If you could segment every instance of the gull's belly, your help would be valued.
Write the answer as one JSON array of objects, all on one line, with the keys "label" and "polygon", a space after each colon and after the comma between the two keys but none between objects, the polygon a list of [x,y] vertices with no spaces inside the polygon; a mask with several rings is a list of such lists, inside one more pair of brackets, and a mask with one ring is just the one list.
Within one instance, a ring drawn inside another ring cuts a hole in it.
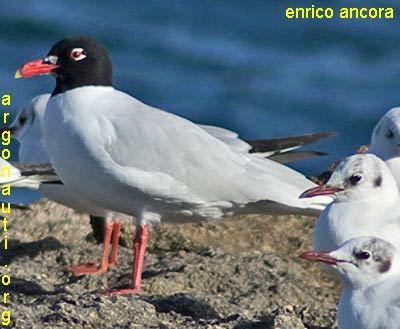
[{"label": "gull's belly", "polygon": [[102,217],[106,217],[110,215],[108,211],[96,205],[84,198],[80,196],[76,193],[72,193],[65,185],[51,184],[42,184],[40,187],[40,191],[43,196],[49,199],[66,206],[74,209],[81,212],[87,213],[91,215]]}]

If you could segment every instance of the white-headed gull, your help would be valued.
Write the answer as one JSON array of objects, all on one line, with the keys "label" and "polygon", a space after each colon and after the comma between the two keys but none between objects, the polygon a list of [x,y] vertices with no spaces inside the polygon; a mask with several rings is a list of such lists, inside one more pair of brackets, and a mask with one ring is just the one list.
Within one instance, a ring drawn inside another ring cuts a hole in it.
[{"label": "white-headed gull", "polygon": [[[103,233],[103,249],[101,261],[97,262],[92,261],[81,265],[72,266],[67,269],[76,275],[91,274],[98,274],[106,272],[109,266],[116,266],[118,261],[117,257],[118,253],[118,243],[121,224],[120,218],[122,215],[103,208],[85,199],[78,196],[72,192],[62,184],[40,184],[39,189],[42,195],[49,199],[82,212],[89,213],[94,220],[98,220],[101,218],[106,218],[104,225],[105,229]],[[18,140],[20,144],[19,151],[19,160],[22,162],[37,163],[46,163],[50,162],[44,141],[42,128],[45,109],[51,94],[44,94],[34,98],[20,110],[11,126],[5,129],[10,131],[12,136]],[[111,239],[112,240],[111,251],[110,250]],[[16,187],[22,187],[14,185]]]},{"label": "white-headed gull", "polygon": [[78,195],[105,208],[131,215],[136,217],[137,231],[134,245],[135,253],[131,287],[114,290],[108,293],[138,293],[141,288],[141,275],[145,251],[148,239],[148,225],[163,221],[178,223],[218,219],[238,213],[286,213],[317,214],[332,200],[326,197],[299,200],[298,194],[315,185],[301,174],[276,162],[238,151],[186,119],[144,104],[131,96],[112,87],[112,65],[107,50],[94,39],[79,36],[63,39],[54,45],[44,59],[27,63],[17,71],[16,77],[29,77],[41,74],[50,74],[56,78],[56,86],[47,105],[44,118],[44,129],[46,145],[51,162],[64,184]]},{"label": "white-headed gull", "polygon": [[311,261],[322,262],[334,268],[341,276],[344,284],[338,307],[338,324],[340,329],[392,329],[400,327],[400,267],[399,250],[389,242],[375,237],[365,236],[352,239],[344,243],[339,249],[329,252],[312,251],[301,254],[300,257]]},{"label": "white-headed gull", "polygon": [[334,250],[347,240],[360,236],[373,235],[384,239],[400,247],[400,200],[397,185],[389,169],[384,162],[373,154],[357,154],[344,159],[335,170],[327,183],[315,188],[306,191],[302,194],[303,198],[329,194],[334,195],[335,201],[326,207],[317,220],[313,238],[314,250]]},{"label": "white-headed gull", "polygon": [[371,139],[371,144],[368,150],[368,152],[376,155],[385,161],[390,169],[400,189],[400,107],[392,109],[383,116],[374,128]]}]

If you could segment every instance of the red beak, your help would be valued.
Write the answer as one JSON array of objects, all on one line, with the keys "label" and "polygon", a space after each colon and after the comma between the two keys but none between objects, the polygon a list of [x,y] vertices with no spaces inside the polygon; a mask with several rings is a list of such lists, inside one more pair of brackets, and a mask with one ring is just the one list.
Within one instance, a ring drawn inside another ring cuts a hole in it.
[{"label": "red beak", "polygon": [[59,67],[59,65],[42,63],[44,62],[41,58],[40,60],[36,60],[25,64],[20,68],[16,71],[15,77],[16,79],[21,78],[28,78],[37,75],[44,75],[49,74],[51,73],[53,69],[55,69]]},{"label": "red beak", "polygon": [[343,188],[336,187],[332,187],[325,184],[321,185],[313,188],[311,188],[303,192],[299,197],[300,198],[307,198],[324,195],[331,195],[344,190]]},{"label": "red beak", "polygon": [[302,253],[298,256],[309,261],[317,262],[321,262],[332,265],[335,265],[341,262],[344,262],[344,260],[340,260],[332,257],[329,254],[329,252],[325,252],[310,251]]}]

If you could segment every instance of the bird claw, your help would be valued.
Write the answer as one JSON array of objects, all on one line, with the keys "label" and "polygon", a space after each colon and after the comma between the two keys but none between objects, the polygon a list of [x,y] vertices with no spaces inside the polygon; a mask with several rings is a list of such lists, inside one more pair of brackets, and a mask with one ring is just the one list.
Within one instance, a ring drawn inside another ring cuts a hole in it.
[{"label": "bird claw", "polygon": [[111,267],[117,267],[118,266],[118,262],[116,261],[114,262],[109,262],[108,266]]},{"label": "bird claw", "polygon": [[88,263],[80,265],[78,265],[67,268],[67,271],[71,272],[76,276],[85,275],[89,275],[105,273],[107,271],[107,267],[99,267],[100,262],[88,262]]},{"label": "bird claw", "polygon": [[99,292],[101,294],[107,296],[115,295],[120,294],[138,294],[141,292],[141,288],[125,288],[123,289],[117,289],[105,291]]}]

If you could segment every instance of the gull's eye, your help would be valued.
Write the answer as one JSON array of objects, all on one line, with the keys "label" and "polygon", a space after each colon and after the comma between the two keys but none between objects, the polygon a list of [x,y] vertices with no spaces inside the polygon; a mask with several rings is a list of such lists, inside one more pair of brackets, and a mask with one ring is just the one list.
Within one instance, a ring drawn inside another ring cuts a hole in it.
[{"label": "gull's eye", "polygon": [[392,139],[394,136],[394,134],[392,130],[391,129],[387,129],[389,130],[385,133],[387,134],[385,134],[388,139]]},{"label": "gull's eye", "polygon": [[369,260],[367,259],[371,258],[371,253],[367,251],[363,251],[355,253],[355,257],[358,259],[363,260]]},{"label": "gull's eye", "polygon": [[361,181],[362,177],[363,176],[359,175],[355,174],[357,175],[353,175],[348,179],[351,185],[353,185],[353,186],[357,184]]},{"label": "gull's eye", "polygon": [[22,126],[26,123],[27,119],[28,118],[24,116],[20,116],[22,117],[19,117],[18,121],[21,126]]},{"label": "gull's eye", "polygon": [[78,61],[82,60],[87,57],[85,53],[84,49],[80,48],[74,48],[71,52],[70,56],[74,61]]}]

